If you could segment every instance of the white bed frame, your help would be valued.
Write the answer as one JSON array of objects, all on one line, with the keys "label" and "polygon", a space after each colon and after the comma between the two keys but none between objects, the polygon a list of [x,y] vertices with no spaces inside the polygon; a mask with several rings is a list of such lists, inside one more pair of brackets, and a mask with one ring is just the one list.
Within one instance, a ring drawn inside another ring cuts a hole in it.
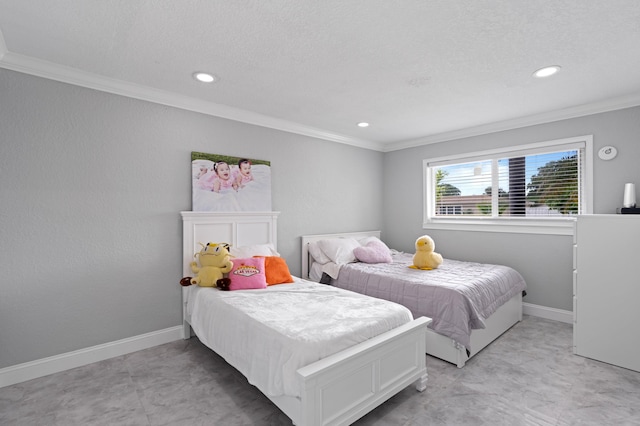
[{"label": "white bed frame", "polygon": [[[519,293],[494,312],[485,322],[486,328],[473,330],[471,334],[471,350],[469,356],[464,347],[448,337],[441,335],[429,328],[426,337],[426,353],[454,364],[459,368],[463,367],[467,361],[522,319],[522,294]],[[380,237],[381,231],[366,231],[362,232],[310,235],[302,236],[302,269],[301,274],[303,278],[309,279],[310,263],[310,256],[308,248],[309,243],[329,238],[344,238],[348,237],[360,239],[370,236]]]},{"label": "white bed frame", "polygon": [[[297,426],[336,425],[349,425],[409,385],[414,383],[419,392],[426,388],[427,377],[424,336],[431,319],[423,317],[314,363],[299,369],[297,373],[300,384],[301,394],[299,398],[285,396],[269,397]],[[183,223],[183,276],[192,276],[190,265],[195,252],[199,251],[198,242],[226,242],[236,246],[270,243],[276,245],[278,212],[242,212],[224,213],[202,212],[181,212]],[[183,288],[183,336],[186,340],[192,336],[186,305],[187,290]]]}]

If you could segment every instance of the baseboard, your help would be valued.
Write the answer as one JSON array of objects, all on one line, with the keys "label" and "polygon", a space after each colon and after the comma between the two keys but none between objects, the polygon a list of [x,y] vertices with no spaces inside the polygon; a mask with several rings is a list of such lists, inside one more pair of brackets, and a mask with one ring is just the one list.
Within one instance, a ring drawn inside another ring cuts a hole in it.
[{"label": "baseboard", "polygon": [[0,369],[0,388],[33,379],[115,357],[182,339],[183,326],[177,326],[116,341],[83,349]]},{"label": "baseboard", "polygon": [[523,303],[523,314],[539,317],[556,321],[572,324],[573,322],[573,312],[559,309],[546,307],[544,306],[527,303]]},{"label": "baseboard", "polygon": [[[182,339],[183,326],[178,326],[117,341],[91,347],[55,356],[0,369],[0,388],[74,368],[141,350]],[[573,323],[573,312],[526,303],[523,303],[523,314],[530,315],[566,323]]]}]

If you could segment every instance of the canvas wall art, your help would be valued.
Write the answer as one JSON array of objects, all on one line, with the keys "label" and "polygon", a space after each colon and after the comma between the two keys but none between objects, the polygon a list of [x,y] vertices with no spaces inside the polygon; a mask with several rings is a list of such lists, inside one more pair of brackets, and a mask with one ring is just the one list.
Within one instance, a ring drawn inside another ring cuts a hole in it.
[{"label": "canvas wall art", "polygon": [[218,211],[222,212],[239,211],[271,211],[271,170],[269,161],[197,152],[192,152],[191,158],[192,168],[192,211]]}]

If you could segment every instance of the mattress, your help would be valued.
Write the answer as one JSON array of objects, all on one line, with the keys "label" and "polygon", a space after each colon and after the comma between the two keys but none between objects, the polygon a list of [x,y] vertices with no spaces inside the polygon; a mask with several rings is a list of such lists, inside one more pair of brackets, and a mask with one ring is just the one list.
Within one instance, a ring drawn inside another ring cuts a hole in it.
[{"label": "mattress", "polygon": [[413,262],[413,255],[405,253],[395,253],[392,263],[371,264],[361,263],[352,263],[341,266],[338,278],[331,281],[332,286],[395,302],[407,307],[415,317],[425,316],[433,319],[429,327],[440,334],[450,337],[470,351],[470,338],[472,329],[485,329],[485,320],[501,306],[513,297],[526,289],[526,284],[522,276],[515,270],[507,266],[469,262],[446,259],[440,267],[434,270],[419,270],[408,268]]},{"label": "mattress", "polygon": [[268,396],[299,396],[300,392],[296,371],[300,368],[411,321],[413,317],[408,309],[398,304],[333,287],[295,278],[295,283],[277,285],[258,290],[221,291],[214,288],[188,287],[187,316],[194,331],[200,340],[243,374],[249,381]]}]

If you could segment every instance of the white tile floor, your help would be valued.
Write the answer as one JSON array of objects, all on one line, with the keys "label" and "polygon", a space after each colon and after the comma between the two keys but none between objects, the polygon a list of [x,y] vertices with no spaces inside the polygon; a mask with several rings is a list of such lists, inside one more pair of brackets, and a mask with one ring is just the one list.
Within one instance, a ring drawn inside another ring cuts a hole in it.
[{"label": "white tile floor", "polygon": [[[427,391],[420,393],[411,385],[355,424],[364,425],[640,425],[640,373],[572,355],[572,325],[526,316],[524,320],[476,356],[463,369],[427,356],[429,379]],[[239,373],[193,337],[190,341],[179,341],[23,383],[0,389],[0,425],[247,425],[291,425],[290,420]]]}]

